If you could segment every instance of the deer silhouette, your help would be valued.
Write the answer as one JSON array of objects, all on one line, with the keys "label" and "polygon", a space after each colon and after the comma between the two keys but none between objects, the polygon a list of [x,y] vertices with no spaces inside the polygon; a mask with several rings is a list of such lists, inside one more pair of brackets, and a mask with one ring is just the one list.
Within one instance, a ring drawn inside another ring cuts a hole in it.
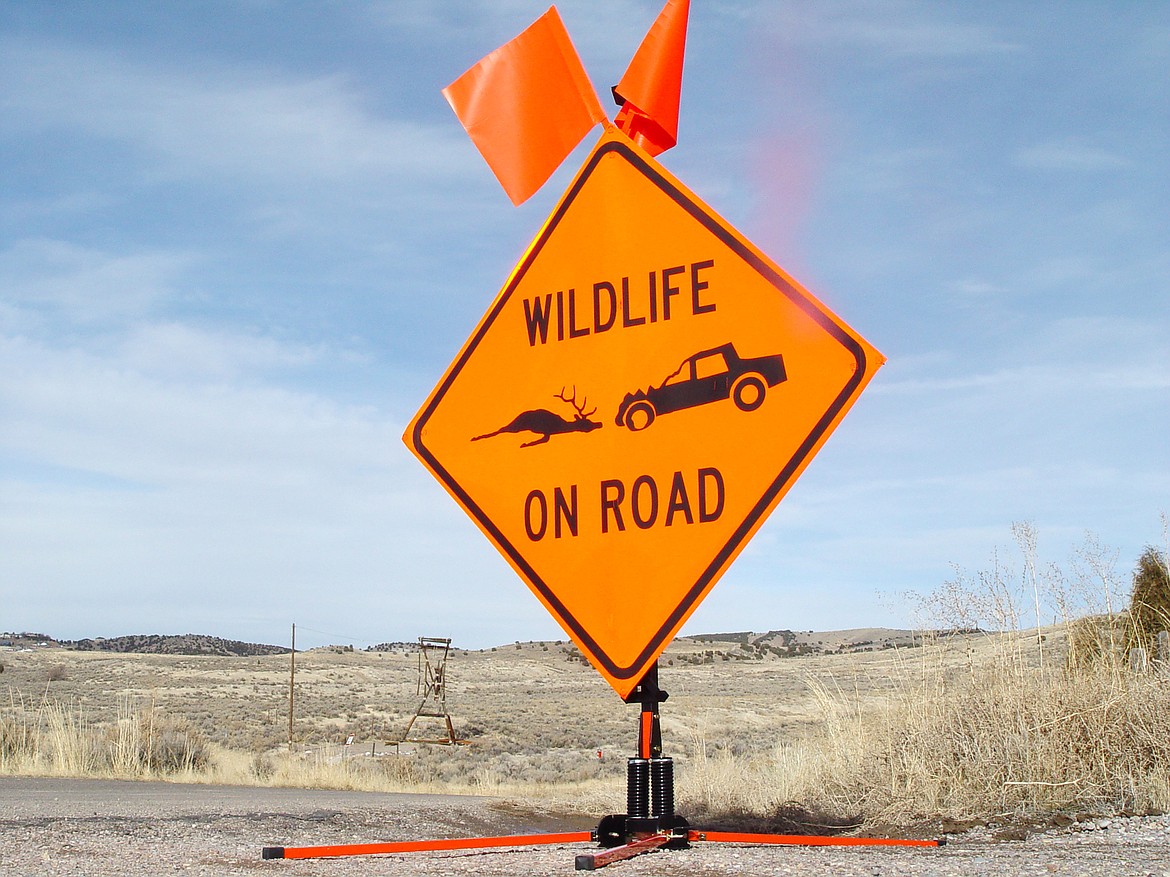
[{"label": "deer silhouette", "polygon": [[572,405],[576,412],[573,420],[567,420],[555,413],[546,409],[537,409],[525,411],[516,416],[510,423],[493,432],[473,437],[472,442],[506,433],[534,432],[541,437],[520,445],[523,448],[548,442],[551,436],[573,432],[591,432],[603,425],[587,418],[596,413],[597,407],[588,412],[583,411],[588,399],[583,399],[580,405],[577,405],[574,386],[572,397],[565,397],[563,387],[559,394],[554,394],[554,398],[560,399]]}]

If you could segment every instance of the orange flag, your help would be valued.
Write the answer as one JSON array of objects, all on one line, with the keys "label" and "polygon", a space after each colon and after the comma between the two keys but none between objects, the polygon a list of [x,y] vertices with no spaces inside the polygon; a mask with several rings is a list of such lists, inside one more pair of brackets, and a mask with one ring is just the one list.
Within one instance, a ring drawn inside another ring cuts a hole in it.
[{"label": "orange flag", "polygon": [[669,0],[640,46],[621,80],[613,89],[614,98],[622,108],[615,120],[616,126],[652,155],[657,155],[676,145],[683,64],[690,0]]},{"label": "orange flag", "polygon": [[550,9],[517,37],[487,55],[446,88],[442,92],[514,205],[519,205],[538,190],[594,125],[608,120],[555,6]]}]

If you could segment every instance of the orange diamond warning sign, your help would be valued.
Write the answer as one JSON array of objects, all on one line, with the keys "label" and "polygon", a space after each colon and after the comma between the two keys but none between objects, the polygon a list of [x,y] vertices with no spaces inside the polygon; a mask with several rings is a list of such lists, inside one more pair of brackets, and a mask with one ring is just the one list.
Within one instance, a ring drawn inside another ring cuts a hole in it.
[{"label": "orange diamond warning sign", "polygon": [[884,360],[879,353],[621,133],[610,130],[601,140],[404,436],[408,445],[483,531],[620,696],[627,696],[811,460]]}]

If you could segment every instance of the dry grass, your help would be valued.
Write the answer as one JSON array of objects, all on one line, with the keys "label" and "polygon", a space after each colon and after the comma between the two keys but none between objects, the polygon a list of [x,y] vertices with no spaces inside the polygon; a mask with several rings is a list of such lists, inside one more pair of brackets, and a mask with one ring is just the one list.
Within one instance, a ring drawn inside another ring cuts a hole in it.
[{"label": "dry grass", "polygon": [[[1038,563],[1036,531],[1026,523],[1012,526],[1019,557],[995,551],[988,569],[969,574],[960,569],[935,592],[916,598],[927,629],[991,629],[1000,633],[939,640],[884,666],[842,668],[828,677],[809,674],[807,682],[817,720],[815,733],[781,742],[769,752],[736,757],[697,745],[680,798],[694,811],[713,813],[783,814],[796,805],[808,811],[877,824],[904,825],[940,815],[966,821],[1009,816],[1032,817],[1060,812],[1166,812],[1170,807],[1170,666],[1155,661],[1149,672],[1131,672],[1126,649],[1136,641],[1126,607],[1127,583],[1116,572],[1117,555],[1089,534],[1066,569]],[[883,689],[869,675],[881,672]]]},{"label": "dry grass", "polygon": [[[1040,667],[1033,633],[956,636],[917,648],[784,659],[772,657],[699,663],[684,659],[663,670],[663,684],[674,693],[663,709],[666,749],[677,761],[679,811],[698,821],[739,813],[767,817],[799,808],[847,820],[903,826],[939,814],[959,819],[1070,810],[1104,813],[1170,810],[1170,675],[1130,673],[1118,659],[1069,667],[1067,637],[1055,627],[1045,633],[1046,661]],[[280,659],[186,658],[45,651],[10,655],[8,704],[0,712],[0,773],[113,776],[238,784],[480,794],[540,802],[545,810],[620,812],[624,798],[624,760],[633,748],[636,715],[559,644],[526,644],[490,652],[459,654],[452,659],[450,704],[460,733],[473,738],[472,746],[387,748],[416,706],[410,656],[312,653],[303,657],[297,744],[292,755],[279,739],[288,724],[280,712],[287,682]],[[366,725],[386,732],[347,748],[340,742]],[[667,655],[704,655],[706,644],[674,644]],[[66,680],[45,684],[45,666],[67,665]],[[92,686],[101,675],[121,682],[107,698]],[[219,728],[252,745],[231,745],[211,739]],[[387,702],[362,702],[361,693],[387,692]],[[23,679],[36,684],[35,693],[13,687]],[[151,680],[150,691],[126,684]]]},{"label": "dry grass", "polygon": [[[1132,674],[1115,661],[1077,669],[1019,663],[998,653],[1007,638],[1000,636],[994,647],[997,653],[956,668],[955,654],[940,648],[915,666],[902,667],[898,687],[876,706],[834,680],[808,680],[821,715],[820,733],[799,741],[779,743],[770,753],[743,758],[700,752],[686,771],[681,798],[694,812],[774,814],[795,803],[808,810],[885,825],[905,825],[940,816],[963,820],[1069,812],[1164,812],[1170,808],[1170,677],[1164,673]],[[1048,641],[1055,651],[1062,643],[1049,632]]]},{"label": "dry grass", "polygon": [[91,723],[86,714],[74,705],[45,698],[32,707],[12,696],[7,708],[0,712],[0,773],[48,776],[104,776],[118,778],[152,778],[199,775],[211,768],[211,752],[205,740],[173,717],[164,715],[152,706],[138,709],[130,700],[122,701],[114,721],[106,723]]}]

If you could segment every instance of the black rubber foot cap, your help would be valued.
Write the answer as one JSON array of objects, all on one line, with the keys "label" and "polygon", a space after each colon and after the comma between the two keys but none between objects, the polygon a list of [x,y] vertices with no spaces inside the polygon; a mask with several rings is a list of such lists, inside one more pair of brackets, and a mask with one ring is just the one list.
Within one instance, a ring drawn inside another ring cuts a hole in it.
[{"label": "black rubber foot cap", "polygon": [[593,855],[589,854],[583,854],[575,856],[575,870],[595,870],[595,867]]},{"label": "black rubber foot cap", "polygon": [[264,847],[262,850],[262,858],[266,860],[271,859],[284,859],[284,847]]}]

